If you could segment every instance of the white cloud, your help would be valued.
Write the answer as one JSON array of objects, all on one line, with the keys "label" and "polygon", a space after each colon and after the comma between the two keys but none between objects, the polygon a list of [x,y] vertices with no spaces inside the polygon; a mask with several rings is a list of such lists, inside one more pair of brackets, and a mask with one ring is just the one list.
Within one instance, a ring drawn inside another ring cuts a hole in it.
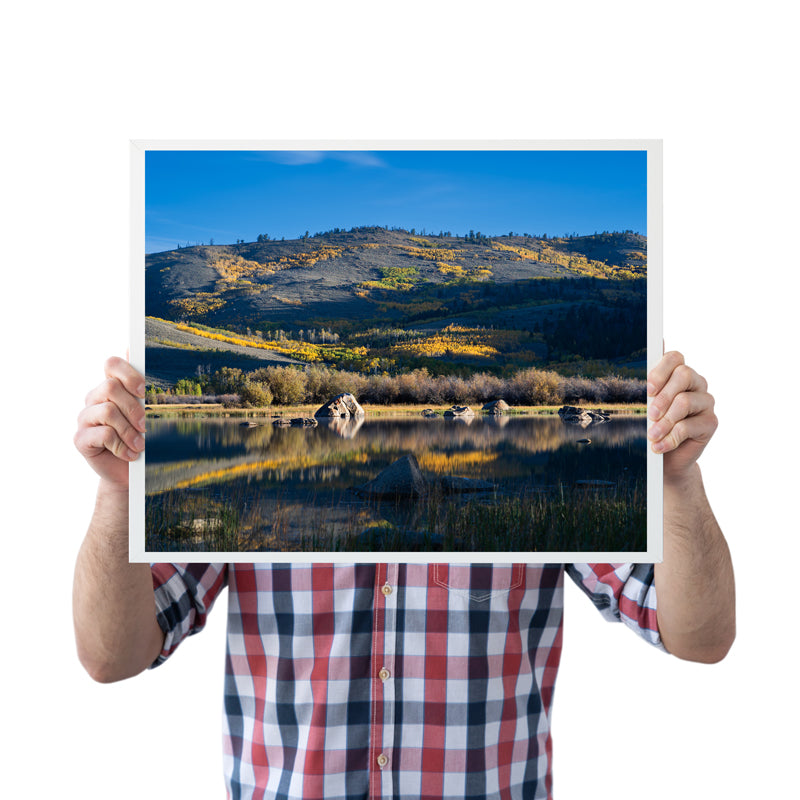
[{"label": "white cloud", "polygon": [[288,166],[302,166],[320,163],[328,159],[334,160],[360,167],[383,168],[388,166],[379,156],[372,152],[362,151],[331,151],[309,150],[277,150],[264,152],[258,155],[259,159],[263,159]]}]

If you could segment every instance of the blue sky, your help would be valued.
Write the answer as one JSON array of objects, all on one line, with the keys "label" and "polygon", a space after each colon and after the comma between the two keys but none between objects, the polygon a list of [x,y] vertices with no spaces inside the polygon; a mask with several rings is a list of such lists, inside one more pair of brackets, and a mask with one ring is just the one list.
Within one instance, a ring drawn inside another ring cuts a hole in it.
[{"label": "blue sky", "polygon": [[588,234],[605,230],[633,230],[646,235],[646,153],[642,151],[457,151],[453,150],[317,151],[148,151],[146,155],[146,253],[199,243],[228,244],[240,239],[253,242],[259,234],[288,239],[333,228],[376,225],[465,235],[470,229],[491,236],[512,232],[539,235]]}]

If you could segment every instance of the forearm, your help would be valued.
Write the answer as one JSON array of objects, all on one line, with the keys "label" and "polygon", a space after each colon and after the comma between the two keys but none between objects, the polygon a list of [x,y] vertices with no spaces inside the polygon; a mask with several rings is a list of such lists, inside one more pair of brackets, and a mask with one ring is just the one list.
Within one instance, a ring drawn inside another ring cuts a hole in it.
[{"label": "forearm", "polygon": [[695,463],[680,480],[666,480],[664,486],[664,561],[654,567],[657,599],[657,615],[661,639],[668,651],[681,658],[709,663],[719,661],[728,651],[735,637],[735,598],[733,570],[729,550],[706,497],[699,466]]},{"label": "forearm", "polygon": [[73,592],[73,613],[78,654],[81,662],[94,679],[103,682],[121,680],[141,672],[155,660],[163,644],[164,636],[157,622],[151,572],[148,564],[129,564],[128,559],[128,510],[127,489],[101,481],[94,513],[76,563]]}]

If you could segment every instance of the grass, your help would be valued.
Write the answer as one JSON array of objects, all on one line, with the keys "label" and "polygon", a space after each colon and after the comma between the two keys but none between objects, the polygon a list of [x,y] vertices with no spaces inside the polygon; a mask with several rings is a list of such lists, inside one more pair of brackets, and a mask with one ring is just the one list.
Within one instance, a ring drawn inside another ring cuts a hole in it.
[{"label": "grass", "polygon": [[146,497],[146,550],[153,552],[183,552],[196,551],[235,552],[240,549],[240,514],[238,504],[213,500],[202,494],[176,491]]},{"label": "grass", "polygon": [[201,492],[174,491],[146,499],[147,550],[154,552],[185,551],[236,552],[262,551],[279,552],[618,552],[646,550],[646,490],[638,482],[601,488],[559,486],[520,495],[486,494],[471,497],[444,495],[438,489],[417,501],[367,501],[350,505],[346,522],[332,522],[335,510],[310,506],[314,512],[303,515],[309,526],[298,536],[293,532],[290,506],[279,500],[266,521],[259,516],[256,501],[234,496],[223,501],[211,500]]},{"label": "grass", "polygon": [[394,503],[391,516],[396,519],[406,515],[408,524],[391,523],[385,520],[366,527],[353,525],[343,534],[317,530],[304,535],[301,549],[305,551],[330,552],[585,552],[637,551],[646,549],[646,492],[637,485],[604,488],[558,487],[521,496],[497,496],[470,500],[450,499],[436,490],[418,503]]}]

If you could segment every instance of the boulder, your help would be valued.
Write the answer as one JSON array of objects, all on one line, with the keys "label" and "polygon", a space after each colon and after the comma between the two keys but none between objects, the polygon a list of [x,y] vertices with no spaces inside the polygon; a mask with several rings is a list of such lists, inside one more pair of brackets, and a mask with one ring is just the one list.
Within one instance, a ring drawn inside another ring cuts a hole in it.
[{"label": "boulder", "polygon": [[491,414],[499,415],[502,414],[510,409],[510,407],[502,398],[497,400],[488,402],[481,409]]},{"label": "boulder", "polygon": [[372,480],[360,488],[361,493],[376,497],[419,497],[425,495],[428,491],[428,482],[421,471],[416,458],[413,454],[408,454],[395,461],[383,470]]},{"label": "boulder", "polygon": [[290,418],[290,425],[294,427],[316,427],[318,423],[316,419],[308,417],[300,417],[296,418]]},{"label": "boulder", "polygon": [[426,418],[435,418],[439,416],[433,409],[427,408],[422,411],[422,416]]},{"label": "boulder", "polygon": [[474,411],[468,406],[455,406],[455,405],[444,412],[444,417],[449,418],[469,418],[474,417]]},{"label": "boulder", "polygon": [[593,424],[610,421],[610,416],[600,411],[593,411],[571,406],[564,406],[558,410],[558,414],[562,421],[569,424],[577,424],[583,427]]},{"label": "boulder", "polygon": [[365,412],[356,399],[355,396],[349,393],[343,393],[333,398],[323,405],[315,412],[314,417],[354,417],[365,416]]}]

